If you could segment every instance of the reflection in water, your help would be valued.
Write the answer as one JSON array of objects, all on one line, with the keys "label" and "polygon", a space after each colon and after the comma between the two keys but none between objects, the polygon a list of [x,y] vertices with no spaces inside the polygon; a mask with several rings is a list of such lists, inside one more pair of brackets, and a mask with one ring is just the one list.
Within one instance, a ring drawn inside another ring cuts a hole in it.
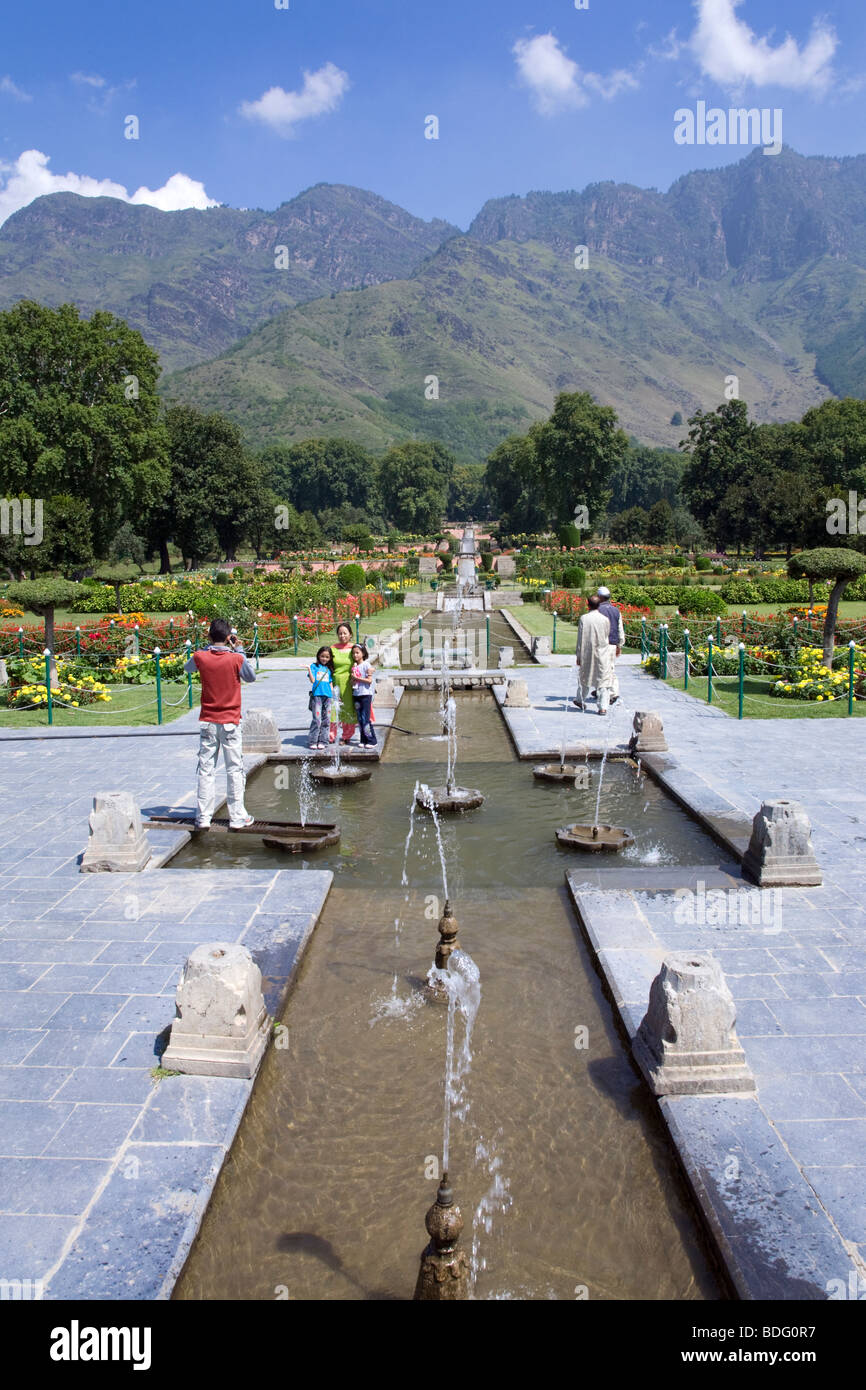
[{"label": "reflection in water", "polygon": [[[583,1285],[592,1299],[684,1299],[719,1296],[653,1102],[629,1060],[561,885],[575,858],[555,846],[552,830],[568,820],[589,820],[594,793],[534,783],[530,766],[516,762],[490,696],[458,695],[459,756],[488,800],[470,819],[443,824],[449,879],[464,946],[479,967],[484,996],[473,1030],[468,1119],[451,1130],[451,1173],[467,1225],[475,1298],[572,1299]],[[317,815],[342,823],[341,845],[309,860],[310,867],[333,867],[336,880],[284,1014],[289,1046],[268,1053],[239,1133],[175,1296],[190,1299],[273,1299],[281,1288],[293,1299],[405,1299],[413,1293],[424,1235],[423,1217],[435,1195],[442,1133],[444,1008],[420,1000],[419,989],[435,949],[442,877],[430,818],[418,817],[407,841],[409,795],[415,780],[440,781],[447,750],[430,740],[440,717],[438,692],[405,697],[399,719],[421,737],[391,735],[388,757],[368,784],[320,791]],[[634,829],[637,849],[672,845],[680,863],[718,862],[719,853],[656,788],[616,761],[607,766],[602,815]],[[285,866],[285,859],[224,836],[187,848],[183,862]],[[270,767],[250,785],[248,803],[256,816],[296,806],[297,789],[277,790]]]}]

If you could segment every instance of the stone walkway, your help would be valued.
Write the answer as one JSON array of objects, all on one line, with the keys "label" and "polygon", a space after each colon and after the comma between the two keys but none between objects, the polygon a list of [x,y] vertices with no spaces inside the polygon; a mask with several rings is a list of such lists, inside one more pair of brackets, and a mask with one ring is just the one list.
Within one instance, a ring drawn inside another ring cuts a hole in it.
[{"label": "stone walkway", "polygon": [[[131,789],[145,812],[192,806],[198,717],[192,712],[164,730],[16,731],[0,734],[0,1089],[0,1278],[42,1280],[46,1297],[147,1298],[167,1296],[192,1240],[249,1096],[252,1083],[200,1078],[150,1078],[172,1017],[178,972],[193,946],[208,940],[241,940],[251,948],[267,978],[269,1008],[284,998],[330,886],[329,873],[171,871],[128,876],[78,874],[93,793]],[[651,759],[652,772],[738,853],[761,800],[785,796],[805,803],[825,880],[822,889],[781,890],[768,921],[712,925],[678,921],[671,871],[646,869],[639,884],[604,877],[604,887],[576,861],[568,885],[627,1034],[634,1034],[663,954],[673,949],[712,949],[738,1001],[738,1032],[758,1085],[757,1096],[665,1100],[661,1111],[736,1286],[745,1297],[826,1298],[833,1279],[848,1290],[866,1270],[866,865],[866,791],[862,788],[864,724],[856,720],[738,722],[655,681],[626,659],[619,666],[622,697],[606,720],[575,710],[568,718],[570,745],[624,747],[635,708],[660,710],[671,752]],[[517,672],[529,685],[532,709],[503,711],[520,756],[557,753],[566,694],[574,689],[575,667],[558,663]],[[303,756],[307,686],[300,670],[262,668],[266,677],[244,691],[247,707],[274,709],[288,757]],[[728,904],[746,888],[727,873],[706,874],[706,889]],[[149,832],[158,851],[173,832]],[[383,734],[393,713],[380,711]]]},{"label": "stone walkway", "polygon": [[[197,944],[238,940],[250,949],[265,978],[267,1008],[280,1009],[331,886],[331,872],[287,870],[224,873],[206,870],[80,875],[77,864],[88,839],[88,817],[96,791],[131,790],[145,814],[193,807],[198,734],[197,710],[163,729],[11,730],[0,733],[0,1244],[0,1279],[32,1281],[49,1298],[166,1298],[185,1259],[252,1089],[251,1081],[176,1076],[153,1080],[174,1014],[174,993],[183,963]],[[306,751],[306,679],[300,671],[262,664],[262,679],[244,689],[245,708],[272,708],[284,732],[284,757],[302,757]],[[188,838],[185,832],[149,830],[156,857]],[[377,714],[381,733],[388,731],[393,711]],[[218,804],[225,794],[223,770],[217,780]],[[248,773],[266,760],[247,758]]]},{"label": "stone walkway", "polygon": [[[669,871],[664,879],[648,868],[631,891],[576,865],[567,878],[575,906],[630,1039],[646,1011],[649,988],[666,952],[703,949],[716,955],[737,1003],[737,1031],[757,1083],[757,1097],[666,1098],[660,1106],[688,1176],[741,1296],[755,1298],[828,1298],[866,1294],[866,820],[864,730],[860,720],[736,721],[646,675],[628,657],[618,664],[621,698],[606,719],[576,710],[568,718],[570,746],[625,748],[635,709],[659,711],[671,754],[644,759],[655,775],[735,853],[742,854],[761,800],[787,798],[803,802],[811,819],[815,852],[825,875],[822,888],[765,890],[692,871],[681,876],[694,898],[675,897]],[[559,753],[565,694],[576,687],[573,667],[519,673],[528,680],[532,709],[503,710],[520,756]]]}]

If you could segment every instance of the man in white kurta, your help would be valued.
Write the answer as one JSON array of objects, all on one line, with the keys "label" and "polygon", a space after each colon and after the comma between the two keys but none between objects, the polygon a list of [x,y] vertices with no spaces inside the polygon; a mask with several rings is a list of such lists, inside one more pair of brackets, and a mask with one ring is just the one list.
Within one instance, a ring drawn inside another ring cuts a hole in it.
[{"label": "man in white kurta", "polygon": [[583,701],[593,689],[597,694],[598,714],[607,714],[614,680],[616,647],[610,643],[610,624],[608,618],[599,612],[600,600],[596,594],[588,599],[589,611],[580,618],[578,628],[576,661],[578,665]]}]

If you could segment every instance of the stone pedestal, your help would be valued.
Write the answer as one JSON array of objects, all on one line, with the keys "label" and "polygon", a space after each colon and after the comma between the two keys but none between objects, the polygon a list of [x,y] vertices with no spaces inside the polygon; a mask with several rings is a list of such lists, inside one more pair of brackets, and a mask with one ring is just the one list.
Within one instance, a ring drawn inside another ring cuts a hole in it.
[{"label": "stone pedestal", "polygon": [[684,679],[685,673],[685,652],[668,651],[667,656],[667,664],[666,673],[668,678],[678,680]]},{"label": "stone pedestal", "polygon": [[735,1031],[736,1007],[717,960],[704,953],[678,953],[667,956],[651,986],[648,1009],[633,1042],[634,1057],[655,1095],[704,1095],[754,1091],[756,1086]]},{"label": "stone pedestal", "polygon": [[514,665],[514,650],[513,646],[503,646],[499,648],[498,665],[499,669],[510,667]]},{"label": "stone pedestal", "polygon": [[389,677],[379,677],[376,682],[374,698],[374,707],[381,709],[395,709],[397,704],[394,681]]},{"label": "stone pedestal", "polygon": [[529,696],[527,682],[523,679],[513,678],[508,681],[504,705],[508,708],[530,708],[531,704]]},{"label": "stone pedestal", "polygon": [[805,809],[800,803],[783,800],[774,800],[763,803],[761,809],[754,817],[751,839],[743,861],[743,871],[761,887],[789,886],[814,886],[822,884],[822,871],[816,860],[811,841],[811,826]]},{"label": "stone pedestal", "polygon": [[378,650],[378,661],[379,667],[400,668],[400,649],[399,636],[391,634],[382,638]]},{"label": "stone pedestal", "polygon": [[513,556],[500,555],[496,557],[495,566],[496,571],[502,579],[512,579],[516,572],[516,562]]},{"label": "stone pedestal", "polygon": [[281,751],[282,743],[276,719],[272,711],[267,709],[253,709],[244,714],[242,721],[243,749],[244,755],[277,753]]},{"label": "stone pedestal", "polygon": [[532,642],[532,656],[537,659],[551,655],[551,638],[547,636],[536,636]]},{"label": "stone pedestal", "polygon": [[668,751],[668,746],[664,736],[663,725],[660,715],[656,712],[636,712],[633,721],[633,732],[630,742],[630,752],[635,753],[662,752]]},{"label": "stone pedestal", "polygon": [[95,795],[89,819],[90,837],[80,865],[80,872],[140,872],[151,858],[151,849],[142,827],[140,810],[129,792],[108,792]]},{"label": "stone pedestal", "polygon": [[8,675],[5,660],[0,659],[0,686],[5,686],[8,682]]},{"label": "stone pedestal", "polygon": [[438,569],[438,563],[435,556],[422,556],[419,560],[419,576],[436,576]]},{"label": "stone pedestal", "polygon": [[169,1044],[161,1063],[166,1069],[196,1075],[250,1078],[254,1076],[266,1047],[271,1024],[264,1006],[261,972],[246,948],[237,944],[217,943],[197,947],[187,960],[176,994],[176,1018],[172,1026]]}]

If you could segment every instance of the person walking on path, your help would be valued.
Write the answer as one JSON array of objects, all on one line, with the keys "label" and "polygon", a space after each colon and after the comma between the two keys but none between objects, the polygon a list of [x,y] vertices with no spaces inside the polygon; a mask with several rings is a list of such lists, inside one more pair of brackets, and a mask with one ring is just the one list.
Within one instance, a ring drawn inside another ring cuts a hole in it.
[{"label": "person walking on path", "polygon": [[578,626],[576,661],[579,671],[583,707],[584,692],[592,690],[597,692],[598,714],[607,715],[614,676],[615,649],[610,643],[610,620],[599,612],[600,600],[596,594],[588,598],[588,612],[581,616]]},{"label": "person walking on path", "polygon": [[183,668],[190,674],[198,672],[201,679],[200,738],[198,759],[196,828],[204,830],[210,827],[215,803],[215,776],[221,749],[225,760],[227,783],[227,799],[230,828],[237,831],[253,824],[253,817],[247,813],[244,803],[245,782],[241,722],[241,682],[256,681],[255,671],[226,620],[216,619],[210,624],[208,648],[194,652]]},{"label": "person walking on path", "polygon": [[334,674],[332,649],[326,645],[318,650],[315,660],[308,669],[308,676],[312,687],[309,702],[309,707],[312,717],[309,733],[308,745],[311,750],[326,750],[330,726],[330,715]]},{"label": "person walking on path", "polygon": [[374,672],[368,657],[367,647],[355,644],[352,651],[353,663],[351,670],[353,696],[360,727],[360,741],[363,746],[377,747],[377,741],[371,720],[371,714],[374,686]]},{"label": "person walking on path", "polygon": [[[599,612],[608,618],[610,626],[610,643],[616,648],[615,657],[619,657],[625,642],[624,628],[621,611],[612,601],[610,590],[604,586],[600,586],[597,590],[597,594],[600,600]],[[619,697],[619,685],[614,662],[610,701],[612,705]]]},{"label": "person walking on path", "polygon": [[332,706],[329,742],[334,743],[339,736],[346,745],[351,741],[356,729],[357,717],[352,691],[351,673],[353,641],[351,627],[347,622],[340,622],[336,629],[337,642],[332,646],[334,682],[339,695],[339,725],[337,721],[336,704]]}]

